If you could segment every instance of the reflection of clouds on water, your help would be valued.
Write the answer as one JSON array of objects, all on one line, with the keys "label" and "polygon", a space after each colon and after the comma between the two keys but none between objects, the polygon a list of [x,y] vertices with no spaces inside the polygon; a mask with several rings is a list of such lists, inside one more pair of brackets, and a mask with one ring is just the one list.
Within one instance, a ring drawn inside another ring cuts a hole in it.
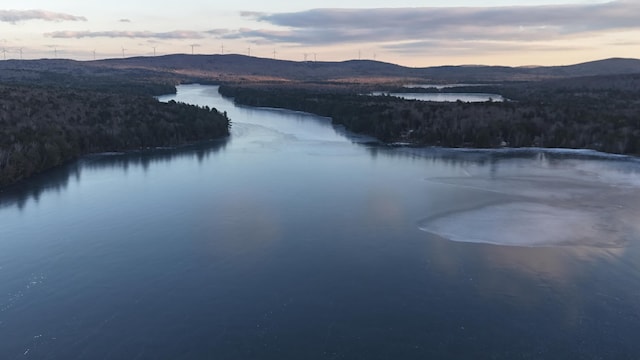
[{"label": "reflection of clouds on water", "polygon": [[433,178],[427,181],[451,187],[484,194],[484,200],[472,206],[456,203],[449,204],[438,212],[431,214],[420,222],[419,226],[423,230],[454,241],[484,243],[515,246],[572,246],[614,249],[624,247],[628,242],[638,238],[639,231],[632,218],[640,218],[636,204],[640,202],[640,174],[634,161],[594,160],[559,158],[547,154],[526,161],[522,159],[512,163],[508,158],[486,166],[477,164],[464,167],[465,177]]},{"label": "reflection of clouds on water", "polygon": [[365,209],[360,220],[363,223],[376,224],[376,226],[393,226],[397,227],[402,226],[404,220],[407,216],[406,211],[396,200],[400,195],[396,193],[399,190],[391,188],[376,187],[368,191],[367,193]]},{"label": "reflection of clouds on water", "polygon": [[[232,197],[227,198],[221,203],[216,205],[214,211],[203,210],[200,215],[204,218],[202,224],[208,224],[202,228],[206,241],[207,252],[219,258],[222,254],[226,257],[243,256],[258,256],[283,238],[283,221],[277,213],[271,211],[272,207],[269,199],[248,189],[243,193],[237,193]],[[215,216],[221,219],[207,219]]]}]

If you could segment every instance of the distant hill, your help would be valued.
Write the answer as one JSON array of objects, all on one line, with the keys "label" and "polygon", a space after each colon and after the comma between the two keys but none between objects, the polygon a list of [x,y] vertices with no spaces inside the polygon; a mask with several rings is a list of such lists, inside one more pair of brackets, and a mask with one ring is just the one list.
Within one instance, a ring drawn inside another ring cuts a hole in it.
[{"label": "distant hill", "polygon": [[549,75],[553,77],[576,77],[587,76],[610,75],[640,73],[640,59],[616,58],[610,58],[608,59],[600,60],[572,65],[563,66],[539,67],[528,69],[533,73],[538,73],[544,75]]},{"label": "distant hill", "polygon": [[122,59],[112,59],[97,61],[93,64],[100,66],[123,68],[132,68],[171,71],[188,75],[209,77],[224,80],[242,77],[246,79],[273,80],[323,81],[370,77],[401,78],[420,76],[414,69],[388,63],[366,60],[355,60],[340,62],[301,62],[252,57],[241,55],[230,54],[228,55],[170,55],[154,57],[138,57]]},{"label": "distant hill", "polygon": [[443,66],[419,68],[411,68],[383,62],[368,60],[353,60],[341,62],[300,62],[243,56],[243,55],[172,55],[153,57],[141,57],[96,61],[94,65],[123,68],[141,68],[155,70],[167,70],[216,78],[223,80],[232,76],[261,79],[281,79],[303,81],[347,81],[351,79],[376,78],[410,78],[440,81],[489,81],[534,80],[553,78],[640,73],[640,59],[630,59],[614,58],[566,66],[524,67],[490,66]]},{"label": "distant hill", "polygon": [[406,67],[378,61],[366,60],[354,60],[339,62],[320,62],[310,61],[302,62],[252,57],[234,54],[222,55],[197,55],[176,54],[154,57],[137,57],[91,61],[80,61],[52,59],[22,61],[18,60],[0,61],[0,81],[9,77],[28,76],[34,72],[49,71],[59,73],[67,72],[84,75],[106,75],[125,70],[132,73],[151,75],[171,73],[177,76],[222,82],[237,81],[295,81],[318,82],[370,82],[387,81],[480,82],[523,81],[575,77],[640,73],[640,59],[613,58],[566,66],[517,67],[472,65],[466,66],[442,66],[419,68]]}]

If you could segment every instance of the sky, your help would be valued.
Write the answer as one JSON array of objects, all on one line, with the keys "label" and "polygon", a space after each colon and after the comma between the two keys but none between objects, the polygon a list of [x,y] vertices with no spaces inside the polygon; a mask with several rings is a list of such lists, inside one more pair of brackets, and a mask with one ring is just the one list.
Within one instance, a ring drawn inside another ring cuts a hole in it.
[{"label": "sky", "polygon": [[460,0],[437,1],[427,0],[362,1],[354,0],[311,0],[293,2],[289,0],[234,0],[230,1],[194,0],[169,1],[155,0],[108,1],[84,0],[2,0],[0,7],[0,59],[68,58],[77,60],[173,54],[226,54],[233,53],[295,61],[340,61],[354,59],[370,59],[414,67],[473,64],[518,66],[571,64],[613,57],[640,58],[640,0],[560,0],[490,0],[482,1]]}]

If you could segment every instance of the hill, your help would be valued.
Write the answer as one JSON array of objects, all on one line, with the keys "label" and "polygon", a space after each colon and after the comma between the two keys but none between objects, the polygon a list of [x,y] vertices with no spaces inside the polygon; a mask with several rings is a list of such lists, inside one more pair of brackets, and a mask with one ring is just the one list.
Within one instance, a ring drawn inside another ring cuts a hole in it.
[{"label": "hill", "polygon": [[70,74],[79,78],[91,76],[97,76],[103,79],[113,78],[126,79],[161,79],[166,82],[168,78],[175,83],[182,81],[241,82],[311,82],[344,84],[345,83],[365,83],[436,82],[440,83],[455,82],[490,82],[525,81],[590,76],[640,73],[640,59],[613,58],[572,65],[527,67],[489,66],[474,65],[466,66],[444,66],[413,68],[373,60],[353,60],[338,62],[292,61],[253,57],[235,54],[221,55],[195,55],[175,54],[155,57],[137,57],[91,61],[78,61],[58,59],[26,60],[9,60],[0,62],[0,82],[13,82],[20,79],[41,79],[51,74]]},{"label": "hill", "polygon": [[352,60],[341,62],[316,62],[312,61],[300,62],[252,57],[241,55],[182,55],[178,54],[154,57],[140,57],[104,60],[88,63],[95,66],[124,69],[142,69],[155,71],[170,72],[222,81],[243,80],[331,81],[346,82],[367,79],[383,79],[389,81],[396,79],[409,79],[446,82],[451,81],[517,81],[586,76],[640,73],[640,60],[615,58],[565,66],[529,67],[485,66],[476,65],[470,66],[443,66],[419,68],[411,68],[373,60]]}]

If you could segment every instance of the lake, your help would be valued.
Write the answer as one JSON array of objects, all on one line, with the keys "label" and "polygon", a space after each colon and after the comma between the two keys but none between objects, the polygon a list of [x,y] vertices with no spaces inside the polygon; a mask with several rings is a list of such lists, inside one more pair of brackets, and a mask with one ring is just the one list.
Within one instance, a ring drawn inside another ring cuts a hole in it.
[{"label": "lake", "polygon": [[483,86],[487,86],[489,84],[481,84],[475,83],[471,84],[463,83],[454,83],[450,84],[408,84],[403,86],[403,87],[408,88],[412,88],[425,89],[434,88],[440,90],[448,88],[465,87]]},{"label": "lake", "polygon": [[329,119],[297,112],[236,106],[211,86],[181,85],[176,95],[161,97],[226,110],[233,122],[230,138],[182,148],[94,155],[35,177],[0,193],[0,359],[491,359],[637,359],[640,351],[640,162],[632,158],[569,150],[487,150],[385,147],[332,126]]},{"label": "lake", "polygon": [[502,96],[497,94],[475,93],[397,93],[375,92],[371,95],[380,96],[385,95],[397,97],[408,100],[432,101],[437,102],[454,102],[458,101],[467,102],[476,102],[497,101],[501,102],[506,100]]}]

